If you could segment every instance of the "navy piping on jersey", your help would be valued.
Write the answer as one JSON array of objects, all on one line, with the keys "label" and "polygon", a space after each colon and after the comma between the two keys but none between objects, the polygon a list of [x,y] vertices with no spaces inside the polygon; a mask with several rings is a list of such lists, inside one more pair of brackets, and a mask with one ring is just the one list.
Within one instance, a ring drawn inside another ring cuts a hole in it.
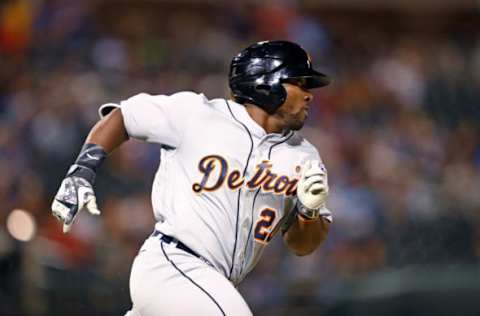
[{"label": "navy piping on jersey", "polygon": [[[247,236],[247,240],[245,246],[244,252],[248,251],[247,250],[248,245],[251,233],[253,228],[253,224],[254,220],[253,220],[255,205],[256,199],[261,189],[262,188],[257,189],[257,190],[253,199],[251,211],[251,222],[248,235]],[[243,264],[241,268],[241,274],[243,271]]]},{"label": "navy piping on jersey", "polygon": [[219,309],[223,316],[227,315],[225,313],[219,304],[213,297],[212,295],[211,295],[204,289],[198,284],[185,274],[181,269],[177,267],[173,261],[169,258],[164,249],[163,244],[165,242],[161,241],[161,248],[163,253],[166,258],[170,263],[178,272],[192,283],[207,295],[215,304]]},{"label": "navy piping on jersey", "polygon": [[294,133],[292,130],[288,135],[287,133],[287,137],[279,142],[272,145],[269,150],[268,158],[270,161],[272,151],[275,146],[276,148],[276,146],[281,144],[289,140],[294,134]]},{"label": "navy piping on jersey", "polygon": [[[235,262],[235,256],[237,244],[238,232],[238,222],[239,218],[240,204],[241,188],[238,189],[237,204],[236,218],[235,237],[234,246],[232,256],[232,264],[229,273],[229,278],[230,280],[232,274]],[[236,121],[243,126],[246,131],[248,134],[251,144],[250,150],[247,159],[244,170],[243,171],[242,177],[245,177],[245,175],[253,150],[254,144],[253,139],[251,133],[246,125],[235,117],[227,100],[225,100],[226,103],[230,113],[234,119]]]},{"label": "navy piping on jersey", "polygon": [[[261,189],[260,187],[255,194],[255,195],[253,199],[251,211],[251,222],[248,235],[247,236],[247,241],[245,245],[245,248],[244,252],[246,252],[253,227],[254,220],[253,220],[255,205],[256,199]],[[274,147],[287,141],[292,137],[294,133],[292,131],[289,136],[286,138],[272,145],[269,150],[268,156],[268,160],[270,160],[271,156],[272,150]],[[243,266],[242,268],[242,273],[243,271]]]}]

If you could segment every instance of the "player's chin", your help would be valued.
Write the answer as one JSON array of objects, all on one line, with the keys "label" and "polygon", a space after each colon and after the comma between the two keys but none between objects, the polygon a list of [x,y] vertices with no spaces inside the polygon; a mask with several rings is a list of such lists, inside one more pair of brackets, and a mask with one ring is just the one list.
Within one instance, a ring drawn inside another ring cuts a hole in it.
[{"label": "player's chin", "polygon": [[290,123],[289,125],[290,129],[296,131],[301,129],[304,125],[306,117],[297,116],[299,117],[292,118],[289,123]]}]

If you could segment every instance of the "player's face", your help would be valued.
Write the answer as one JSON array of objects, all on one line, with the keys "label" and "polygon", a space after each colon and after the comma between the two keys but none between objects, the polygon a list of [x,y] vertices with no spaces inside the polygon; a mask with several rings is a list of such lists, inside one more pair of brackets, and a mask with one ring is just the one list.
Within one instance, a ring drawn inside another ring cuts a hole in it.
[{"label": "player's face", "polygon": [[297,79],[282,83],[287,93],[287,98],[280,108],[275,113],[284,123],[286,128],[293,130],[298,130],[302,128],[308,115],[309,107],[310,102],[313,100],[313,95],[305,86],[305,79]]}]

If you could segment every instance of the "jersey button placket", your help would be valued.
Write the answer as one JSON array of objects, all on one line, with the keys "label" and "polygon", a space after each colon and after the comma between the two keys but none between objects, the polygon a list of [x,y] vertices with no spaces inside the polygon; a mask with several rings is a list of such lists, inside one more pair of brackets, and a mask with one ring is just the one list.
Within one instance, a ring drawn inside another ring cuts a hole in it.
[{"label": "jersey button placket", "polygon": [[[250,190],[249,188],[245,188],[243,192],[244,195],[243,200],[244,202],[248,201],[243,209],[244,211],[242,223],[240,227],[240,233],[244,236],[243,241],[247,242],[250,225],[250,223],[253,219],[251,217],[251,206],[249,208],[247,205],[251,205],[251,201],[252,196],[255,192],[255,190]],[[261,157],[259,147],[257,144],[254,148],[250,157],[249,163],[249,167],[245,173],[245,183],[249,181],[254,172],[256,167],[259,162],[257,161],[257,157]],[[245,254],[243,250],[245,249],[245,244],[240,246],[241,251],[239,251],[237,258],[238,265],[234,269],[236,272],[238,278],[243,271],[243,267],[245,263]],[[249,198],[246,197],[249,196]]]},{"label": "jersey button placket", "polygon": [[[250,214],[249,215],[247,211],[247,214],[245,214],[245,218],[243,221],[241,228],[242,233],[245,237],[244,236],[244,240],[247,240],[248,235],[249,231],[249,225],[251,220],[250,217],[251,217]],[[243,266],[245,258],[245,254],[243,250],[244,248],[245,250],[245,245],[243,245],[242,248],[242,250],[239,255],[240,262],[240,266]]]},{"label": "jersey button placket", "polygon": [[246,181],[248,181],[250,176],[251,176],[252,172],[254,169],[256,165],[257,150],[259,149],[255,148],[254,149],[250,158],[249,165],[250,166],[246,171],[245,175]]}]

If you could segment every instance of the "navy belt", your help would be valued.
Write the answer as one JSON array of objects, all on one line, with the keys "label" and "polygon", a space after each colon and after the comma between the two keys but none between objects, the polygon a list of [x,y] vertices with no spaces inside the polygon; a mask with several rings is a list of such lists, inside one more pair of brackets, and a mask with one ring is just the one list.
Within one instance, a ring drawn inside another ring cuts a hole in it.
[{"label": "navy belt", "polygon": [[176,244],[175,247],[195,256],[202,259],[202,257],[192,250],[187,246],[180,241],[173,237],[164,234],[156,230],[152,233],[152,236],[156,237],[160,235],[161,235],[160,239],[167,244],[173,243]]}]

